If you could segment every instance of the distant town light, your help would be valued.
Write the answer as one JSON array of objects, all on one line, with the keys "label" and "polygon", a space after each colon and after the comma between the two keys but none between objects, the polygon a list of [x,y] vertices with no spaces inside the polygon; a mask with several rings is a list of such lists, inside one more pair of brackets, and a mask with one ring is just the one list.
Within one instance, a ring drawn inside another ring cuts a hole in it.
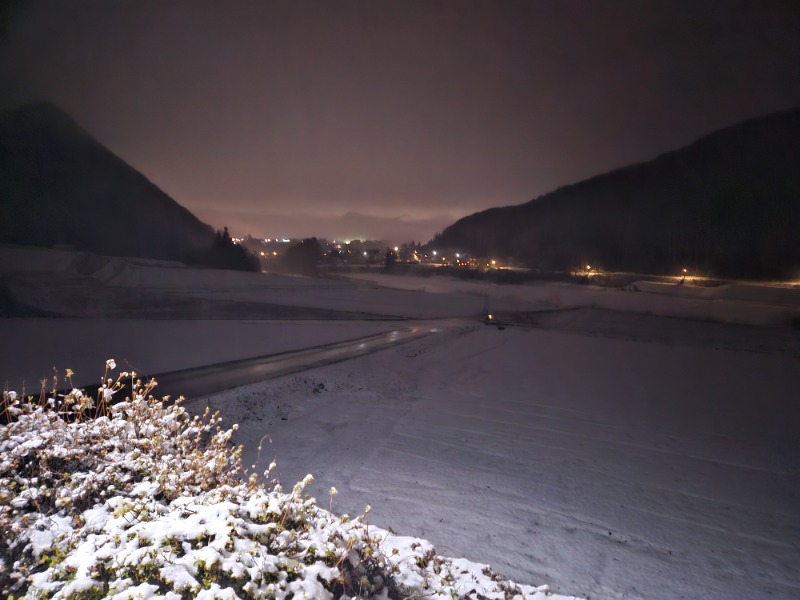
[{"label": "distant town light", "polygon": [[399,251],[399,247],[397,246],[395,246],[394,249],[395,252]]},{"label": "distant town light", "polygon": [[366,256],[368,255],[367,251],[365,251],[363,252],[363,256],[367,257]]},{"label": "distant town light", "polygon": [[460,253],[456,253],[456,258],[460,258]]},{"label": "distant town light", "polygon": [[434,249],[432,253],[434,255],[432,256],[436,256],[437,255],[437,251],[435,250]]}]

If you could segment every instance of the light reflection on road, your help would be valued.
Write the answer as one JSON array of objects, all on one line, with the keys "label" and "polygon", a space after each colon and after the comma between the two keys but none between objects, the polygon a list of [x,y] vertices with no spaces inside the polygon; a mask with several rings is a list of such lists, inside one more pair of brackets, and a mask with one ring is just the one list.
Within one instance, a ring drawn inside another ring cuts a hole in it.
[{"label": "light reflection on road", "polygon": [[432,334],[439,330],[433,328],[425,330],[415,327],[408,327],[350,340],[302,350],[178,371],[163,374],[156,376],[160,395],[168,394],[174,397],[182,395],[189,400],[239,386],[358,357],[395,345],[418,339]]}]

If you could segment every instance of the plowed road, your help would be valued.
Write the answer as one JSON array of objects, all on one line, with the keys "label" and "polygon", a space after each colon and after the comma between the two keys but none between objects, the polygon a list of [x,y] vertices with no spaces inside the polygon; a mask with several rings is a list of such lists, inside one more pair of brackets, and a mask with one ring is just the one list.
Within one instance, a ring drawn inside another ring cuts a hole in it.
[{"label": "plowed road", "polygon": [[181,394],[188,399],[206,396],[226,389],[362,356],[385,348],[425,337],[434,333],[437,329],[430,327],[409,327],[382,333],[307,349],[248,359],[215,364],[207,366],[165,373],[156,376],[159,397],[169,395],[174,398]]}]

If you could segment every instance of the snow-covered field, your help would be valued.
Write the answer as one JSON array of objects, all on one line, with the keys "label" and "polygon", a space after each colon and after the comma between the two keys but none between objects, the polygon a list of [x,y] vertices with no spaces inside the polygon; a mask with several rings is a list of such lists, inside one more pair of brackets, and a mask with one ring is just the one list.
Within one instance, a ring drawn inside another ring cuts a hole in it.
[{"label": "snow-covered field", "polygon": [[243,426],[238,434],[248,450],[245,460],[255,462],[261,436],[271,436],[260,452],[262,462],[276,457],[284,480],[292,481],[308,470],[317,476],[311,492],[321,495],[333,484],[340,492],[335,505],[349,513],[371,503],[375,524],[431,540],[443,553],[485,562],[516,581],[547,582],[555,591],[595,598],[796,598],[800,593],[800,489],[798,425],[797,358],[627,341],[537,330],[478,327],[446,333],[369,357],[231,391],[204,401]]},{"label": "snow-covered field", "polygon": [[439,294],[469,294],[489,297],[494,311],[511,311],[586,307],[625,312],[747,325],[784,327],[790,325],[792,318],[800,318],[800,282],[782,285],[762,285],[747,283],[729,283],[714,287],[672,284],[643,281],[637,282],[624,291],[617,288],[547,282],[524,285],[496,285],[484,282],[461,281],[446,277],[395,276],[378,273],[350,274],[353,279],[401,289],[422,291]]},{"label": "snow-covered field", "polygon": [[[639,598],[795,598],[800,596],[800,395],[798,387],[800,333],[789,324],[800,315],[795,289],[730,286],[710,291],[678,286],[630,291],[561,285],[505,287],[447,280],[373,276],[359,284],[227,273],[221,286],[215,274],[184,269],[180,286],[166,268],[129,264],[115,273],[139,273],[127,283],[148,289],[169,288],[169,294],[279,302],[416,318],[463,317],[479,313],[488,297],[494,311],[536,311],[575,308],[596,312],[561,311],[558,326],[494,328],[471,322],[444,327],[437,334],[365,357],[190,401],[189,410],[218,407],[228,424],[239,422],[238,441],[245,444],[245,462],[262,470],[275,458],[282,481],[290,486],[309,472],[317,477],[309,489],[320,499],[335,485],[334,511],[360,514],[369,503],[372,522],[401,534],[427,538],[444,554],[486,563],[515,581],[550,585],[556,592],[596,599]],[[112,343],[118,361],[152,365],[153,372],[314,345],[396,326],[392,321],[280,322],[5,319],[0,325],[3,334],[2,371],[75,367],[76,360],[89,360],[102,367]],[[376,287],[377,283],[406,287],[400,291]]]}]

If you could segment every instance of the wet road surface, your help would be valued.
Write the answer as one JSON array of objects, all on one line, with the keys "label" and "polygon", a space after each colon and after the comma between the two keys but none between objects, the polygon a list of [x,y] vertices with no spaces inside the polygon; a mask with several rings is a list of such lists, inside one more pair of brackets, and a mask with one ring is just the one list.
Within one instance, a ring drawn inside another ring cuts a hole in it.
[{"label": "wet road surface", "polygon": [[209,395],[223,390],[296,372],[358,357],[396,345],[425,337],[437,331],[434,327],[414,327],[403,328],[350,340],[307,349],[177,371],[162,374],[155,377],[158,383],[157,392],[158,397],[169,395],[174,398],[182,395],[188,400]]}]

